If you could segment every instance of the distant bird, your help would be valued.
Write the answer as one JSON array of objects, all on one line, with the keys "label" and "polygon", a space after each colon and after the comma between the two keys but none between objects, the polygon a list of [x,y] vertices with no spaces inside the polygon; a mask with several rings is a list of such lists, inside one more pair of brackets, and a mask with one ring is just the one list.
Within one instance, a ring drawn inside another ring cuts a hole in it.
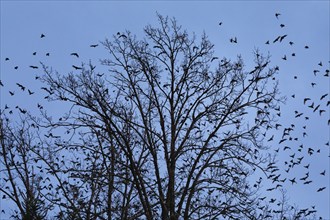
[{"label": "distant bird", "polygon": [[296,56],[295,53],[292,53],[291,56]]},{"label": "distant bird", "polygon": [[219,26],[221,26],[223,23],[224,22],[219,22]]},{"label": "distant bird", "polygon": [[29,88],[28,91],[29,95],[31,95],[35,93],[33,92],[32,92]]},{"label": "distant bird", "polygon": [[270,44],[269,41],[269,40],[264,44]]},{"label": "distant bird", "polygon": [[33,55],[36,55],[37,52],[33,52]]},{"label": "distant bird", "polygon": [[321,66],[323,65],[322,62],[319,62],[318,65]]},{"label": "distant bird", "polygon": [[287,60],[287,58],[285,54],[282,58],[283,60]]},{"label": "distant bird", "polygon": [[18,83],[16,83],[17,86],[21,88],[22,91],[26,90],[24,89],[26,88],[22,85]]},{"label": "distant bird", "polygon": [[326,170],[324,170],[324,171],[319,174],[325,176]]},{"label": "distant bird", "polygon": [[291,41],[289,43],[291,46],[295,43]]},{"label": "distant bird", "polygon": [[297,183],[296,180],[296,178],[292,178],[294,179],[289,179],[289,180],[292,184]]},{"label": "distant bird", "polygon": [[36,66],[30,65],[29,67],[33,69],[38,69],[38,66]]},{"label": "distant bird", "polygon": [[49,56],[50,54],[51,53],[46,53],[46,56]]},{"label": "distant bird", "polygon": [[10,59],[9,58],[5,58],[5,61],[9,61]]},{"label": "distant bird", "polygon": [[309,49],[309,45],[308,47],[307,45],[303,48],[308,49]]},{"label": "distant bird", "polygon": [[280,24],[281,29],[282,28],[286,26],[284,24]]},{"label": "distant bird", "polygon": [[9,92],[12,97],[14,94],[14,92],[10,91]]},{"label": "distant bird", "polygon": [[317,84],[313,82],[312,81],[311,85],[314,89],[314,86]]},{"label": "distant bird", "polygon": [[328,93],[325,94],[320,97],[320,100],[324,99],[327,95],[328,97]]},{"label": "distant bird", "polygon": [[72,65],[73,68],[77,70],[81,70],[83,68],[81,67],[77,67],[79,66]]},{"label": "distant bird", "polygon": [[0,79],[0,86],[4,86],[4,85]]},{"label": "distant bird", "polygon": [[79,57],[78,53],[72,53],[69,55],[76,56],[78,59]]},{"label": "distant bird", "polygon": [[89,46],[94,48],[98,46],[98,44],[92,44],[94,45],[91,45]]},{"label": "distant bird", "polygon": [[41,34],[40,38],[44,38],[46,36],[43,34]]},{"label": "distant bird", "polygon": [[275,13],[275,16],[278,20],[278,17],[282,14],[278,13]]},{"label": "distant bird", "polygon": [[230,42],[233,43],[237,43],[237,37],[233,37],[235,38],[230,38]]},{"label": "distant bird", "polygon": [[326,187],[322,187],[318,189],[317,192],[320,192],[324,190],[325,188],[326,190]]},{"label": "distant bird", "polygon": [[14,69],[17,70],[18,68],[18,66],[15,66]]}]

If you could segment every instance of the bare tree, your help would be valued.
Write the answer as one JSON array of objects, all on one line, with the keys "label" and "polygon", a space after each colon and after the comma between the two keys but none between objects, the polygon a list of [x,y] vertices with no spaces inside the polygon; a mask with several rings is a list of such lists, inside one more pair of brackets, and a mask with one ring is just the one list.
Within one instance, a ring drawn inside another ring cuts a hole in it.
[{"label": "bare tree", "polygon": [[[279,175],[274,177],[277,167],[267,145],[264,140],[266,136],[275,126],[279,110],[278,105],[285,100],[279,96],[276,75],[279,67],[270,67],[270,58],[255,50],[254,55],[254,67],[248,69],[239,55],[235,61],[215,56],[213,45],[204,33],[198,41],[196,36],[189,37],[188,33],[177,24],[176,20],[158,15],[160,27],[147,26],[144,30],[145,40],[139,40],[128,31],[113,36],[113,40],[106,39],[102,44],[109,53],[109,58],[101,60],[101,64],[108,69],[108,73],[100,73],[92,63],[84,64],[68,74],[61,74],[44,64],[42,80],[49,101],[58,101],[71,108],[56,121],[42,110],[42,121],[31,116],[32,121],[42,130],[43,139],[40,133],[38,146],[40,150],[29,148],[42,164],[49,182],[43,197],[54,208],[57,219],[198,219],[265,219],[280,216],[280,219],[287,219],[286,214],[300,217],[307,212],[291,214],[284,196],[280,205],[281,209],[276,210],[260,197],[260,181],[255,181],[255,172],[261,172],[274,182],[279,182]],[[12,176],[5,152],[7,144],[3,141],[3,159],[8,174]],[[29,176],[25,182],[29,183],[33,178]],[[11,186],[15,190],[15,182]],[[15,203],[19,199],[12,198]]]},{"label": "bare tree", "polygon": [[51,206],[46,204],[42,194],[42,175],[35,170],[38,160],[35,154],[33,153],[38,147],[33,141],[36,134],[31,126],[36,126],[33,124],[29,124],[27,118],[21,118],[22,123],[14,127],[7,117],[1,114],[0,123],[0,134],[1,146],[0,157],[2,180],[0,190],[3,194],[3,199],[8,199],[14,202],[18,210],[10,216],[16,219],[28,220],[29,219],[37,220],[45,218]]}]

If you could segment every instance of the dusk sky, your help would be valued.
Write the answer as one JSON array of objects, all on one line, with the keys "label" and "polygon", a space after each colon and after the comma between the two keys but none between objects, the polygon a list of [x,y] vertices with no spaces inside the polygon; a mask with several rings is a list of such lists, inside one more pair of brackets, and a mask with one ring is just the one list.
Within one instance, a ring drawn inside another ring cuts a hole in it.
[{"label": "dusk sky", "polygon": [[[39,88],[43,85],[35,80],[35,76],[41,74],[40,60],[62,74],[72,71],[72,65],[79,65],[83,62],[88,63],[90,59],[102,72],[107,70],[99,64],[99,59],[107,58],[107,51],[102,47],[100,41],[127,30],[143,39],[143,29],[147,24],[158,25],[156,12],[164,16],[175,17],[180,25],[190,33],[195,33],[198,38],[204,31],[215,46],[215,55],[221,58],[226,57],[233,60],[240,54],[245,62],[247,69],[253,69],[253,51],[258,48],[261,53],[271,55],[271,64],[280,68],[279,75],[280,91],[282,96],[287,96],[286,104],[281,106],[282,115],[279,122],[285,127],[295,124],[294,135],[300,139],[296,142],[290,143],[291,151],[283,151],[284,144],[279,144],[283,129],[275,133],[275,140],[268,143],[272,152],[279,148],[279,164],[283,166],[283,176],[289,179],[296,177],[298,183],[293,185],[288,180],[284,185],[292,204],[305,208],[315,205],[319,215],[326,219],[330,219],[330,149],[328,145],[330,128],[328,121],[330,117],[328,101],[329,95],[320,100],[321,96],[329,93],[330,77],[324,76],[330,65],[330,32],[330,1],[162,1],[10,1],[1,1],[1,83],[1,111],[7,104],[13,111],[17,105],[37,114],[37,103],[41,103],[55,115],[62,111],[61,107],[53,103],[48,103],[42,98],[46,95]],[[288,161],[293,153],[304,158],[301,165],[286,173],[284,161]],[[310,164],[309,173],[313,184],[305,185],[301,179],[307,171],[303,166]],[[30,97],[26,91],[22,92],[16,83],[22,84],[35,93]],[[322,114],[308,107],[313,102],[326,112]],[[10,204],[5,200],[0,200],[0,209],[10,210]],[[282,42],[272,43],[280,35],[288,35]],[[230,43],[230,38],[237,37],[237,44]],[[316,151],[310,156],[307,151],[309,147]],[[74,52],[79,53],[79,59],[69,55]],[[296,151],[302,143],[305,148],[300,152]],[[6,214],[0,213],[0,219],[9,218]],[[30,69],[30,65],[40,66],[38,70]],[[306,96],[310,98],[304,106],[303,100]],[[296,112],[303,113],[302,117],[296,118]],[[327,187],[323,192],[316,192],[321,187]],[[91,44],[100,44],[95,48],[90,48]],[[319,174],[326,169],[325,176]],[[302,136],[303,131],[307,133],[306,137]],[[277,19],[274,13],[280,13]],[[9,91],[16,94],[11,96]],[[46,36],[40,39],[41,34]],[[265,44],[268,40],[271,44]]]}]

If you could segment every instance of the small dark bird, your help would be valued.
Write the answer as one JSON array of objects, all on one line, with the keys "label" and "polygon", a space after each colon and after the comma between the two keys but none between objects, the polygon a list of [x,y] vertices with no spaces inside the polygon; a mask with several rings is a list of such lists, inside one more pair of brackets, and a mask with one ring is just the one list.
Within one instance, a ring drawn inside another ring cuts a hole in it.
[{"label": "small dark bird", "polygon": [[309,49],[309,45],[308,47],[307,45],[303,48],[308,49]]},{"label": "small dark bird", "polygon": [[324,171],[319,174],[325,176],[326,170],[324,170]]},{"label": "small dark bird", "polygon": [[69,55],[76,56],[78,59],[79,57],[78,53],[72,53]]},{"label": "small dark bird", "polygon": [[232,43],[237,43],[237,38],[235,37],[236,38],[231,38],[230,41]]},{"label": "small dark bird", "polygon": [[325,188],[326,190],[326,187],[322,187],[318,189],[317,192],[320,192],[324,190]]},{"label": "small dark bird", "polygon": [[18,68],[18,66],[15,66],[14,69],[17,70]]},{"label": "small dark bird", "polygon": [[77,67],[79,66],[72,65],[73,68],[77,70],[81,70],[83,68],[81,67]]},{"label": "small dark bird", "polygon": [[297,183],[295,178],[291,179],[288,180],[292,183],[292,184]]},{"label": "small dark bird", "polygon": [[1,80],[0,81],[0,86],[4,86]]},{"label": "small dark bird", "polygon": [[321,66],[322,66],[322,62],[319,62],[318,65]]},{"label": "small dark bird", "polygon": [[9,58],[5,58],[5,61],[9,61],[10,59]]},{"label": "small dark bird", "polygon": [[278,20],[278,17],[282,14],[278,13],[275,13],[275,16]]},{"label": "small dark bird", "polygon": [[41,34],[40,38],[44,38],[46,36],[43,34]]},{"label": "small dark bird", "polygon": [[284,57],[282,57],[283,60],[287,60],[287,58],[285,54]]},{"label": "small dark bird", "polygon": [[320,97],[320,100],[324,99],[327,95],[328,97],[328,93],[325,94]]},{"label": "small dark bird", "polygon": [[21,88],[22,91],[26,90],[24,89],[26,88],[22,85],[18,83],[16,83],[17,86]]},{"label": "small dark bird", "polygon": [[94,48],[98,46],[98,44],[92,44],[94,45],[91,45],[89,46]]},{"label": "small dark bird", "polygon": [[291,46],[295,43],[291,41],[289,43]]},{"label": "small dark bird", "polygon": [[38,69],[38,66],[34,66],[30,65],[29,67],[33,69]]},{"label": "small dark bird", "polygon": [[293,56],[296,56],[295,53],[290,54]]},{"label": "small dark bird", "polygon": [[264,44],[270,44],[269,40]]},{"label": "small dark bird", "polygon": [[311,85],[314,89],[314,86],[317,84],[313,82],[312,81]]},{"label": "small dark bird", "polygon": [[31,95],[35,93],[33,92],[32,92],[29,88],[28,91],[29,95]]},{"label": "small dark bird", "polygon": [[33,52],[33,55],[36,55],[37,52]]},{"label": "small dark bird", "polygon": [[50,54],[51,53],[46,53],[46,56],[49,56]]},{"label": "small dark bird", "polygon": [[286,26],[284,24],[280,24],[281,29],[282,28]]},{"label": "small dark bird", "polygon": [[219,22],[219,26],[221,26],[223,23],[224,22]]},{"label": "small dark bird", "polygon": [[14,92],[10,91],[9,92],[12,97],[14,94]]},{"label": "small dark bird", "polygon": [[277,42],[277,40],[278,42],[281,37],[282,36],[278,36],[278,37],[274,39],[273,43]]}]

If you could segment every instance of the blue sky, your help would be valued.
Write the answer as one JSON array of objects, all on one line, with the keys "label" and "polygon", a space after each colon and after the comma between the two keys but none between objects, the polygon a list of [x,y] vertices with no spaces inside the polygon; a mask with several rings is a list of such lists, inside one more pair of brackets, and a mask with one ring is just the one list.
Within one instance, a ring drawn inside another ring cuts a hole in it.
[{"label": "blue sky", "polygon": [[[308,135],[304,140],[299,136],[302,143],[307,147],[320,148],[322,153],[305,157],[303,164],[311,164],[311,177],[314,182],[307,186],[300,183],[296,185],[285,184],[292,202],[304,208],[315,204],[322,217],[330,219],[329,162],[329,148],[324,145],[329,139],[329,127],[327,123],[329,116],[329,109],[319,99],[322,95],[329,92],[329,77],[321,77],[329,66],[329,37],[330,25],[329,1],[170,1],[5,1],[1,1],[1,80],[5,86],[1,88],[1,110],[6,104],[14,108],[17,104],[32,111],[37,111],[36,103],[43,102],[40,90],[41,85],[33,79],[37,72],[29,68],[30,65],[39,65],[39,60],[44,62],[60,72],[68,72],[72,70],[71,65],[92,60],[96,64],[98,60],[107,56],[107,52],[100,46],[96,48],[90,48],[89,45],[98,43],[106,38],[110,38],[118,32],[128,30],[140,37],[143,37],[143,27],[149,24],[157,24],[156,12],[173,17],[190,33],[194,32],[199,36],[204,30],[215,47],[215,55],[235,59],[236,55],[241,54],[246,62],[247,67],[253,66],[252,51],[258,47],[263,54],[271,53],[272,65],[280,65],[280,87],[283,95],[289,95],[286,105],[282,106],[282,119],[281,123],[289,125],[294,122],[298,127],[308,124]],[[326,110],[325,114],[319,116],[303,105],[302,100],[308,96]],[[37,92],[33,98],[29,97],[16,86],[16,82],[23,84],[32,90]],[[310,117],[310,121],[303,121],[296,119],[294,113],[295,109]],[[286,34],[289,36],[281,43],[271,43],[277,36]],[[294,172],[298,179],[304,176],[305,170],[298,168]],[[57,105],[49,104],[50,112],[57,114]],[[279,157],[282,162],[288,158],[286,152],[282,152]],[[238,44],[230,44],[229,39],[236,36],[238,40]],[[317,188],[327,186],[326,190],[321,193],[316,193]],[[79,60],[69,55],[73,52],[77,52],[80,56]],[[322,170],[328,170],[325,177],[318,175]],[[277,142],[273,142],[272,150],[280,147]],[[314,69],[321,70],[315,78],[313,73]],[[14,91],[16,96],[10,96],[8,91]],[[41,33],[46,34],[46,38],[40,38]],[[5,201],[1,201],[1,207],[6,206]],[[277,12],[281,14],[277,20],[275,16]],[[312,89],[311,82],[315,82],[316,86]],[[270,45],[264,44],[267,40],[271,41]],[[301,135],[301,131],[297,128],[297,135]],[[293,41],[294,45],[290,46],[288,41]],[[280,59],[286,54],[287,60]],[[282,29],[279,24],[286,24]],[[304,49],[307,44],[310,49]],[[36,57],[31,54],[37,52]],[[4,61],[7,56],[10,60]],[[17,71],[13,68],[18,65]],[[290,97],[295,93],[295,98]],[[50,53],[49,57],[44,54]],[[290,55],[296,53],[295,57]],[[221,26],[217,24],[223,22]],[[323,65],[319,66],[320,61]]]}]

